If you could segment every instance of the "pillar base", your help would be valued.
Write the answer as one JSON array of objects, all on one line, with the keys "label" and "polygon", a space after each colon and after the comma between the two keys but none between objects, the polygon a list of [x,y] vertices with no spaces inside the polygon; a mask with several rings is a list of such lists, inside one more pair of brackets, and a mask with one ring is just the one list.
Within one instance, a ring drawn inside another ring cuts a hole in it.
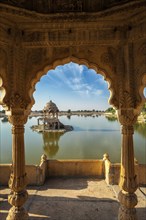
[{"label": "pillar base", "polygon": [[17,207],[13,206],[9,211],[9,213],[6,219],[7,220],[28,220],[29,215],[28,214],[26,210],[22,207],[19,209]]},{"label": "pillar base", "polygon": [[118,220],[137,220],[137,216],[135,206],[136,206],[138,201],[137,202],[137,197],[135,193],[129,193],[124,191],[120,191],[118,196],[119,202],[120,200],[121,205],[119,209]]},{"label": "pillar base", "polygon": [[135,208],[131,208],[131,209],[124,207],[126,206],[121,206],[119,209],[118,220],[138,220],[136,212],[136,209]]}]

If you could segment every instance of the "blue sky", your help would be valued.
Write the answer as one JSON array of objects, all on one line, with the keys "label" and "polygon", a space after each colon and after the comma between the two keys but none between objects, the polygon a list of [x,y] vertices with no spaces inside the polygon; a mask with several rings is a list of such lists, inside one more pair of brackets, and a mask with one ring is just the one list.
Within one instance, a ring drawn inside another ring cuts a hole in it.
[{"label": "blue sky", "polygon": [[[109,91],[107,82],[103,79],[102,75],[96,73],[93,69],[89,69],[84,65],[79,65],[73,62],[64,65],[58,66],[53,70],[51,70],[45,75],[44,75],[36,85],[36,90],[33,95],[35,100],[35,103],[32,110],[40,110],[44,108],[45,104],[51,100],[58,106],[59,110],[69,110],[67,109],[76,110],[93,110],[91,109],[100,110],[105,110],[109,107],[108,100],[110,96],[110,92]],[[143,93],[146,98],[146,86]],[[2,106],[0,106],[0,110],[3,110]],[[0,91],[0,98],[1,96],[1,89]]]},{"label": "blue sky", "polygon": [[36,90],[34,94],[35,103],[32,110],[38,110],[42,109],[49,100],[54,101],[60,110],[69,110],[67,109],[76,110],[93,110],[91,109],[100,110],[106,110],[109,106],[108,101],[110,94],[107,83],[100,74],[97,74],[93,69],[89,69],[84,65],[79,65],[73,62],[64,65],[58,66],[53,70],[48,71],[48,73],[39,80],[41,81],[36,84]]},{"label": "blue sky", "polygon": [[[36,90],[34,94],[35,103],[32,110],[40,110],[44,108],[45,104],[51,100],[58,106],[59,110],[69,110],[67,109],[76,110],[93,110],[91,109],[100,110],[105,110],[110,106],[108,102],[109,96],[110,98],[110,93],[108,89],[108,83],[104,79],[102,75],[96,73],[93,69],[89,69],[84,65],[79,65],[75,63],[71,62],[64,65],[57,66],[54,70],[47,71],[49,72],[39,80],[41,81],[36,84]],[[146,89],[145,87],[144,92],[146,98]]]}]

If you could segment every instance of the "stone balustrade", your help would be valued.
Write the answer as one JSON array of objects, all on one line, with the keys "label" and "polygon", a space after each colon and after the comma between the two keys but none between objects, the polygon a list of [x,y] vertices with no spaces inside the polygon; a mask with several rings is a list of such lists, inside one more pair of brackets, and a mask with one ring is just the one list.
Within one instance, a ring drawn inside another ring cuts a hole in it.
[{"label": "stone balustrade", "polygon": [[[120,175],[120,163],[112,163],[109,158],[108,154],[104,154],[103,160],[51,160],[47,160],[47,158],[43,155],[42,155],[40,164],[38,165],[26,165],[26,169],[28,181],[28,185],[43,185],[45,181],[45,179],[51,176],[51,177],[62,176],[68,176],[66,177],[73,176],[88,176],[92,177],[105,178],[105,180],[108,185],[117,184],[119,183]],[[11,171],[11,164],[0,164],[0,185],[8,185],[8,182]],[[146,173],[146,165],[142,164],[138,164],[135,160],[135,166],[136,172],[138,176],[138,182],[140,186],[145,186],[146,184],[146,175],[143,174]]]}]

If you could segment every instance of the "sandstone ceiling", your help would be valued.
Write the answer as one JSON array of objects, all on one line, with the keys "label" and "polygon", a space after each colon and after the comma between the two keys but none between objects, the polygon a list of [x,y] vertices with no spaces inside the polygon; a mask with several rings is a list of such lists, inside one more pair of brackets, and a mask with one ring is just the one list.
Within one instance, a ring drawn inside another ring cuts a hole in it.
[{"label": "sandstone ceiling", "polygon": [[130,3],[136,2],[140,2],[136,0],[93,0],[95,1],[87,0],[41,0],[18,0],[1,0],[0,3],[6,4],[12,6],[25,9],[36,12],[45,14],[52,13],[71,12],[97,12],[102,11],[113,8],[119,6],[125,6]]}]

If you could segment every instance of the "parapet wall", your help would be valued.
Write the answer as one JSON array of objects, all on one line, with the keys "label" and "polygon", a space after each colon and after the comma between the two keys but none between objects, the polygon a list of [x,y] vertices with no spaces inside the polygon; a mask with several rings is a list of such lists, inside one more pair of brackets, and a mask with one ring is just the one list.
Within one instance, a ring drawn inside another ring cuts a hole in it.
[{"label": "parapet wall", "polygon": [[[42,185],[44,183],[46,176],[45,172],[44,174],[45,169],[41,169],[40,166],[36,165],[26,165],[26,169],[28,185]],[[11,173],[11,164],[0,164],[0,185],[8,185],[9,178]]]},{"label": "parapet wall", "polygon": [[101,160],[48,160],[48,166],[47,173],[48,177],[51,176],[55,177],[60,176],[66,176],[70,177],[72,176],[76,177],[93,176],[100,178],[102,178],[104,177],[103,172],[103,161]]},{"label": "parapet wall", "polygon": [[[106,180],[107,184],[117,184],[119,183],[120,173],[120,164],[114,163],[116,164],[112,164],[107,158],[104,160],[48,160],[44,157],[42,157],[40,165],[26,165],[26,171],[28,179],[28,185],[43,185],[46,179],[50,177],[56,177],[60,176],[65,177],[88,177],[86,176],[101,178]],[[11,168],[11,164],[0,164],[0,185],[8,185],[9,178],[12,170]],[[135,166],[138,181],[139,185],[145,185],[146,187],[146,165],[144,165],[136,163]]]}]

